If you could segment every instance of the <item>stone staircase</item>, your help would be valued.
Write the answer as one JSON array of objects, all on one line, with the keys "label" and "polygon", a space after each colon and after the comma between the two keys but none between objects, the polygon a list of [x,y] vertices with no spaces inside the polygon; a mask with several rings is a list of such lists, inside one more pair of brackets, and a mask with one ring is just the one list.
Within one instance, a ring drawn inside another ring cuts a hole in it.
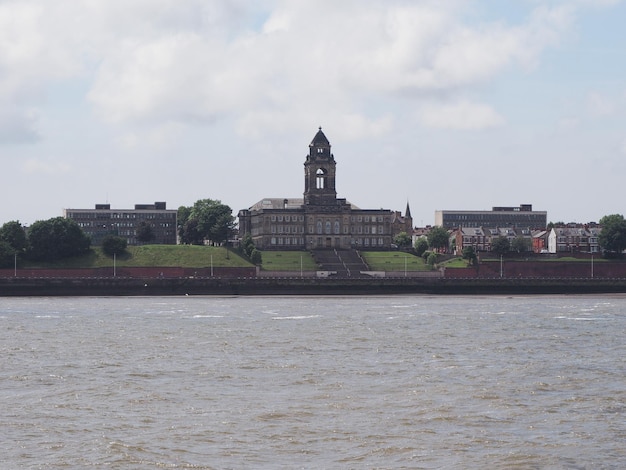
[{"label": "stone staircase", "polygon": [[324,271],[335,272],[337,276],[344,277],[366,277],[360,274],[361,271],[368,271],[369,267],[361,257],[359,253],[355,250],[319,249],[311,251],[312,255],[318,266],[318,270]]}]

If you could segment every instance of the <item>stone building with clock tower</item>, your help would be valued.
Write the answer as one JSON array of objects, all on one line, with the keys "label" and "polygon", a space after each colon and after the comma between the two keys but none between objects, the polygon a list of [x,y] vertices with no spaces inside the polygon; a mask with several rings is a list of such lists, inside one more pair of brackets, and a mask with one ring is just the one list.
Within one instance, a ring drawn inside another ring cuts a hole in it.
[{"label": "stone building with clock tower", "polygon": [[336,184],[336,164],[330,143],[320,127],[309,146],[309,151],[304,163],[305,180],[303,198],[265,198],[248,208],[239,211],[239,238],[250,234],[257,248],[263,250],[274,249],[278,250],[341,249],[365,249],[382,250],[391,248],[395,236],[400,232],[404,231],[410,234],[412,230],[412,222],[408,205],[404,217],[399,212],[383,209],[361,209],[344,199],[337,197]]}]

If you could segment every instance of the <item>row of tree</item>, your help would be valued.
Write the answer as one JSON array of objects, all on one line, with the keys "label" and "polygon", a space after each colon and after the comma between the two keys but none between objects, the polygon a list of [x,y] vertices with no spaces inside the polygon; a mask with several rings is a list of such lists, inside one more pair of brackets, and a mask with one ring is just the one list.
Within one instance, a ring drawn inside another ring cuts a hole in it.
[{"label": "row of tree", "polygon": [[61,217],[57,217],[48,220],[38,221],[34,223],[26,230],[19,221],[8,222],[0,227],[0,268],[9,266],[19,257],[23,257],[37,261],[53,261],[64,258],[83,254],[90,250],[91,240],[74,221]]}]

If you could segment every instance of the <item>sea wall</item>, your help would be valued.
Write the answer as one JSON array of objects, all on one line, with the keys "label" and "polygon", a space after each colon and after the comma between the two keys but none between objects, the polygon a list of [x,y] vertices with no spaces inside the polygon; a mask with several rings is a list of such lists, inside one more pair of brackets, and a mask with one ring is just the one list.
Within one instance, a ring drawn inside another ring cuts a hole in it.
[{"label": "sea wall", "polygon": [[213,278],[154,278],[150,279],[126,278],[15,278],[0,278],[0,296],[122,296],[217,295],[221,296],[244,295],[317,295],[322,296],[345,295],[387,295],[410,294],[457,295],[494,295],[613,293],[626,293],[626,279],[478,279],[412,278],[378,278],[374,279],[354,278]]},{"label": "sea wall", "polygon": [[505,261],[501,264],[497,261],[480,263],[477,267],[459,268],[445,268],[444,277],[448,279],[457,279],[478,278],[487,279],[500,278],[502,273],[502,277],[511,278],[626,278],[626,263],[617,261],[606,261],[602,260],[593,262],[591,260],[579,261]]}]

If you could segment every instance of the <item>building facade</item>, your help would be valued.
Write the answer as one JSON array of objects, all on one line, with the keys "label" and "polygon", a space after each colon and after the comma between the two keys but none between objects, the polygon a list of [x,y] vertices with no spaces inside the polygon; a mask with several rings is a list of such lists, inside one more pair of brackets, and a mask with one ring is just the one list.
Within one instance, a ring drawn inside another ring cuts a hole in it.
[{"label": "building facade", "polygon": [[240,210],[238,214],[240,238],[247,234],[251,235],[256,247],[260,249],[278,249],[289,250],[326,248],[345,249],[390,249],[396,234],[413,226],[407,203],[407,212],[403,217],[396,212],[384,209],[361,209],[344,199],[337,197],[336,184],[336,164],[329,141],[320,128],[311,143],[304,164],[304,189],[303,198],[267,198],[261,200],[249,208]]},{"label": "building facade", "polygon": [[532,211],[532,204],[523,204],[518,207],[493,207],[491,211],[469,211],[443,210],[435,211],[435,225],[450,229],[455,229],[461,227],[508,227],[532,229],[545,229],[547,224],[547,211]]},{"label": "building facade", "polygon": [[104,237],[108,235],[115,235],[126,239],[129,245],[137,245],[142,243],[137,240],[137,230],[142,222],[149,225],[155,238],[149,243],[160,244],[177,244],[177,210],[167,210],[165,202],[157,202],[153,204],[136,204],[134,209],[111,209],[110,204],[96,204],[95,209],[63,209],[63,216],[76,222],[91,239],[93,245],[100,245]]},{"label": "building facade", "polygon": [[578,253],[599,253],[601,250],[599,246],[598,240],[601,230],[601,226],[594,224],[568,224],[566,225],[553,227],[549,232],[548,237],[548,253],[558,253],[562,254],[567,253],[573,254]]},{"label": "building facade", "polygon": [[[512,245],[515,239],[523,240],[521,246],[525,247],[523,251],[535,251],[536,242],[533,240],[541,234],[545,234],[546,230],[532,230],[524,228],[522,229],[514,227],[460,227],[452,231],[451,237],[454,241],[456,254],[461,255],[464,247],[472,247],[477,252],[487,252],[492,251],[492,246],[495,241],[502,237],[507,238]],[[542,245],[539,250],[544,247]]]}]

